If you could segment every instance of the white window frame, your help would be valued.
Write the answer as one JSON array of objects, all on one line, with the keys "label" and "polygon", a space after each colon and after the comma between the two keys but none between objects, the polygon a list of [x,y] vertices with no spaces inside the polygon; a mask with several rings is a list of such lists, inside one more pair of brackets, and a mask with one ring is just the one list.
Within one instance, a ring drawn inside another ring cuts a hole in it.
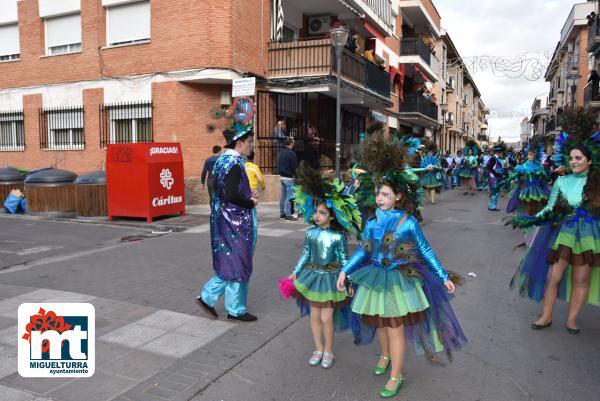
[{"label": "white window frame", "polygon": [[9,27],[13,25],[16,27],[17,33],[17,42],[18,40],[17,46],[19,49],[18,53],[4,54],[0,54],[0,62],[15,61],[20,59],[20,43],[19,30],[19,26],[18,22],[2,25],[5,27]]},{"label": "white window frame", "polygon": [[[24,123],[24,119],[23,114],[17,115],[10,113],[0,113],[0,124],[10,123],[10,127],[12,144],[8,145],[0,142],[0,151],[25,151],[25,140]],[[18,122],[21,125],[22,145],[17,145],[17,133],[18,135],[17,126]]]},{"label": "white window frame", "polygon": [[[133,1],[124,3],[120,3],[112,5],[105,5],[106,13],[106,47],[115,47],[147,43],[151,41],[152,16],[151,1],[149,0],[140,0],[138,1]],[[137,3],[148,3],[148,7],[150,7],[150,15],[148,31],[149,33],[148,38],[143,38],[111,43],[110,32],[110,16],[112,8],[123,7]]]},{"label": "white window frame", "polygon": [[138,120],[148,120],[150,123],[150,137],[153,138],[152,127],[152,121],[153,115],[151,101],[147,104],[139,105],[133,105],[129,107],[125,106],[112,107],[109,111],[109,143],[112,144],[116,143],[117,129],[117,122],[128,121],[131,123],[131,142],[125,142],[128,143],[138,143],[140,139],[138,129]]},{"label": "white window frame", "polygon": [[[80,118],[72,117],[68,117],[60,116],[60,109],[46,114],[47,124],[47,133],[48,137],[47,150],[85,150],[85,132],[84,113],[83,108],[76,113],[80,114]],[[57,131],[63,131],[68,129],[69,140],[69,144],[56,144]],[[74,143],[74,139],[76,131],[81,131],[81,136],[84,143]],[[58,121],[72,123],[65,126],[56,127],[55,125]],[[67,115],[75,113],[74,110],[66,109],[62,112]],[[75,126],[78,120],[81,122],[81,127]]]},{"label": "white window frame", "polygon": [[48,46],[48,19],[60,18],[62,16],[54,17],[50,17],[44,18],[44,35],[46,55],[49,56],[67,54],[77,53],[81,52],[82,44],[82,37],[81,14],[80,12],[68,15],[79,15],[80,21],[80,41],[61,45],[52,46]]}]

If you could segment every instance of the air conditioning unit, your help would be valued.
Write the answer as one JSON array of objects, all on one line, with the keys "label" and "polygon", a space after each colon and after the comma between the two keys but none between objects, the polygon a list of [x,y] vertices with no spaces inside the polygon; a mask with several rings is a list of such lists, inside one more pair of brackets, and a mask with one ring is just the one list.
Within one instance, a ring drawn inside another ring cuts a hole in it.
[{"label": "air conditioning unit", "polygon": [[308,22],[308,29],[309,35],[319,35],[327,33],[330,29],[331,16],[327,15],[328,16],[317,16],[309,17]]}]

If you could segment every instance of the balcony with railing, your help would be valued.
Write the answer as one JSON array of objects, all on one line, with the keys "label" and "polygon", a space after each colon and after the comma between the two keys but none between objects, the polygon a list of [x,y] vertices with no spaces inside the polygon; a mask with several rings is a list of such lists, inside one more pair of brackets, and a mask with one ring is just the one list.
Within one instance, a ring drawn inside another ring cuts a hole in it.
[{"label": "balcony with railing", "polygon": [[600,18],[596,17],[593,22],[588,28],[588,42],[587,51],[591,53],[595,53],[600,47]]},{"label": "balcony with railing", "polygon": [[419,62],[423,65],[433,81],[437,81],[440,68],[439,60],[437,58],[432,52],[430,48],[419,38],[402,38],[401,42],[400,63],[407,64],[415,63],[415,55]]},{"label": "balcony with railing", "polygon": [[428,118],[436,123],[437,123],[438,113],[438,109],[437,105],[422,95],[420,94],[405,94],[403,102],[400,105],[400,114],[415,114],[423,116]]},{"label": "balcony with railing", "polygon": [[600,108],[600,81],[594,80],[586,85],[584,89],[584,107],[587,109],[596,109]]},{"label": "balcony with railing", "polygon": [[455,117],[454,113],[453,112],[449,112],[445,114],[445,116],[444,120],[446,125],[452,126],[454,125]]},{"label": "balcony with railing", "polygon": [[359,8],[365,11],[373,20],[381,25],[387,31],[391,32],[392,26],[393,26],[392,19],[392,4],[391,0],[353,0]]},{"label": "balcony with railing", "polygon": [[[329,38],[317,40],[302,40],[289,42],[269,44],[269,60],[268,79],[305,78],[323,76],[335,76],[337,64],[334,49]],[[341,74],[343,79],[387,99],[390,99],[390,77],[388,72],[380,68],[360,55],[344,47],[342,54]]]}]

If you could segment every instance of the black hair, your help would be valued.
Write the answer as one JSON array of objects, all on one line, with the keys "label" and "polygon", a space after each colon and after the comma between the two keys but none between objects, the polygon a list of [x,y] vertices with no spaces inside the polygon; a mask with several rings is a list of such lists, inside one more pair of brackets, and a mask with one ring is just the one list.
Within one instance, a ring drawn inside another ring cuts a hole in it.
[{"label": "black hair", "polygon": [[236,140],[229,143],[235,136],[234,132],[228,129],[223,132],[223,134],[227,142],[227,144],[224,148],[230,149],[234,149],[237,142],[240,141],[245,142],[249,137],[253,137],[254,135],[253,131],[250,131],[240,138]]},{"label": "black hair", "polygon": [[253,151],[247,158],[247,160],[252,161],[254,161],[255,156],[255,152]]},{"label": "black hair", "polygon": [[284,141],[284,146],[288,147],[289,146],[293,144],[294,142],[293,138],[289,137],[287,137]]},{"label": "black hair", "polygon": [[[333,210],[327,206],[326,202],[322,200],[316,203],[315,212],[316,213],[318,206],[322,204],[325,206],[328,211],[328,212],[332,218],[330,222],[330,228],[335,231],[342,233],[347,237],[351,236],[350,235],[348,231],[339,223]],[[313,223],[316,227],[317,223],[313,221]]]},{"label": "black hair", "polygon": [[222,149],[221,146],[217,145],[216,145],[212,147],[212,153],[215,154],[219,153],[221,150]]}]

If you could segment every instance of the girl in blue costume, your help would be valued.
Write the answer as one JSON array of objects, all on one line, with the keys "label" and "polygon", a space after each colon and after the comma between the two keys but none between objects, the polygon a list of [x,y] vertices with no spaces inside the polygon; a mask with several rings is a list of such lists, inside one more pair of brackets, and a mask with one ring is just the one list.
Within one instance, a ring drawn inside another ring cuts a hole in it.
[{"label": "girl in blue costume", "polygon": [[294,295],[298,302],[302,315],[310,314],[311,329],[315,347],[309,362],[313,367],[319,364],[324,368],[330,368],[334,360],[333,348],[334,336],[334,328],[344,329],[349,327],[349,307],[350,300],[348,290],[337,291],[336,282],[341,268],[348,258],[346,236],[351,232],[356,234],[360,231],[361,216],[353,196],[344,193],[344,185],[337,180],[329,181],[322,177],[320,173],[302,162],[296,173],[296,204],[306,221],[315,224],[306,233],[303,251],[290,277],[294,282],[296,290]]},{"label": "girl in blue costume", "polygon": [[[361,184],[357,193],[359,201],[369,205],[377,203],[376,216],[368,220],[361,236],[362,241],[358,250],[344,266],[337,281],[338,291],[345,291],[347,278],[356,286],[352,307],[353,313],[360,318],[360,324],[376,328],[382,355],[373,373],[383,375],[391,368],[391,378],[380,391],[380,395],[385,398],[393,397],[398,393],[404,381],[403,370],[406,337],[414,342],[417,352],[425,355],[433,362],[437,361],[436,352],[445,351],[449,353],[466,343],[466,339],[449,303],[448,293],[453,293],[455,288],[423,234],[416,219],[410,214],[416,207],[416,184],[407,177],[404,168],[407,156],[403,147],[380,138],[374,138],[365,145],[362,163],[368,171],[361,175]],[[355,342],[362,342],[362,338],[355,338]]]},{"label": "girl in blue costume", "polygon": [[476,190],[475,178],[477,167],[477,161],[478,147],[475,141],[469,140],[466,145],[464,151],[466,155],[462,161],[460,172],[459,174],[465,185],[465,195],[469,194],[474,195]]},{"label": "girl in blue costume", "polygon": [[517,286],[522,296],[526,295],[538,302],[542,299],[543,311],[542,316],[530,326],[535,330],[540,330],[551,326],[553,311],[557,297],[569,301],[569,308],[566,329],[571,335],[579,333],[577,318],[586,302],[600,307],[600,131],[592,135],[572,134],[562,133],[557,140],[555,162],[559,165],[565,165],[568,159],[568,175],[559,177],[554,184],[547,206],[534,216],[523,215],[513,219],[515,225],[521,227],[541,225],[530,247],[522,260],[518,271],[511,282],[511,287]]},{"label": "girl in blue costume", "polygon": [[432,142],[427,144],[425,149],[428,155],[421,160],[420,166],[423,171],[421,180],[421,184],[428,194],[431,204],[435,204],[435,193],[440,190],[442,186],[442,173],[441,175],[442,168],[436,144]]},{"label": "girl in blue costume", "polygon": [[546,204],[550,193],[549,184],[550,178],[541,162],[544,150],[544,140],[540,137],[533,137],[528,148],[526,147],[527,161],[516,166],[515,171],[506,178],[495,187],[491,195],[493,195],[503,190],[509,190],[513,188],[507,207],[507,213],[512,213],[533,215],[540,211]]}]

